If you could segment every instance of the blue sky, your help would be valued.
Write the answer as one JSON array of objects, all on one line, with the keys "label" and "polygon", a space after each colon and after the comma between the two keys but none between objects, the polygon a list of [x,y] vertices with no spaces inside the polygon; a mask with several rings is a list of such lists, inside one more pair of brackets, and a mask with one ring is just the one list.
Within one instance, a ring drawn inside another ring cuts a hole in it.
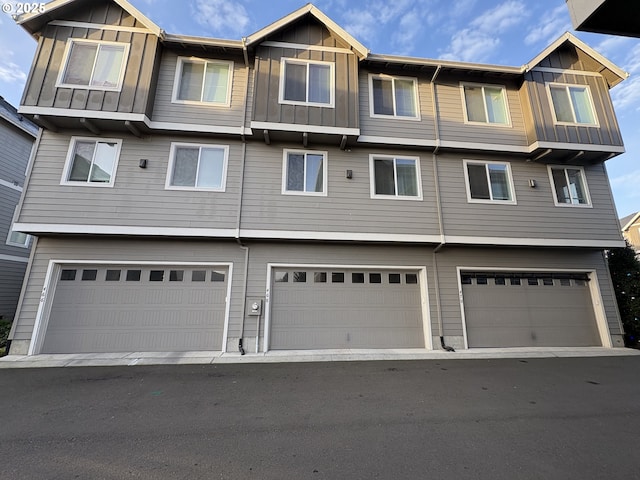
[{"label": "blue sky", "polygon": [[[374,53],[394,54],[516,66],[527,63],[564,32],[570,31],[633,76],[611,90],[627,153],[606,162],[618,211],[621,217],[640,210],[640,39],[573,32],[565,0],[368,0],[316,0],[315,5],[353,35]],[[303,5],[303,0],[131,0],[132,4],[167,32],[221,38],[240,39],[278,19]],[[5,14],[0,14],[0,94],[12,104],[18,105],[37,44]],[[15,5],[15,1],[0,0]]]}]

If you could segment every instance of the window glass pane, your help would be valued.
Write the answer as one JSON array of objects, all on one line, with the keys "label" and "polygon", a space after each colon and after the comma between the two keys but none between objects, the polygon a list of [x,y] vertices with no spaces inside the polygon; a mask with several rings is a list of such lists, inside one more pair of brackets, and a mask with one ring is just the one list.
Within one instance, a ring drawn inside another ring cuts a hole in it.
[{"label": "window glass pane", "polygon": [[561,280],[560,278],[560,286],[570,286],[571,284],[571,283],[570,279],[566,278],[562,278]]},{"label": "window glass pane", "polygon": [[380,284],[382,281],[382,277],[380,273],[370,273],[369,276],[369,283],[374,284]]},{"label": "window glass pane", "polygon": [[229,64],[219,64],[207,63],[206,68],[205,80],[203,96],[202,100],[208,102],[223,103],[227,103],[227,95],[229,71]]},{"label": "window glass pane", "polygon": [[564,169],[559,169],[555,168],[551,170],[558,203],[571,203],[571,199],[568,187],[566,181],[565,173]]},{"label": "window glass pane", "polygon": [[486,170],[486,165],[471,164],[467,164],[468,175],[471,198],[476,199],[490,199],[489,187],[487,183]]},{"label": "window glass pane", "polygon": [[315,154],[306,154],[306,168],[305,191],[308,192],[323,192],[323,156]]},{"label": "window glass pane", "polygon": [[373,92],[374,114],[387,115],[394,115],[393,104],[393,88],[391,79],[386,79],[372,78]]},{"label": "window glass pane", "polygon": [[464,275],[464,273],[461,277],[461,283],[464,285],[471,285],[472,283],[472,277],[469,275]]},{"label": "window glass pane", "polygon": [[332,283],[344,283],[344,273],[342,272],[332,272]]},{"label": "window glass pane", "polygon": [[315,272],[314,275],[314,282],[317,283],[326,283],[327,281],[327,273],[325,272]]},{"label": "window glass pane", "polygon": [[502,88],[484,87],[486,106],[487,106],[488,122],[502,124],[508,124],[507,114],[503,94]]},{"label": "window glass pane", "polygon": [[506,165],[494,164],[488,164],[489,174],[491,185],[492,200],[510,200],[510,192]]},{"label": "window glass pane", "polygon": [[306,100],[306,76],[307,66],[302,64],[286,63],[285,66],[285,75],[284,98],[285,100],[305,102]]},{"label": "window glass pane", "polygon": [[192,282],[204,282],[206,279],[206,271],[202,270],[195,270],[193,271],[192,272],[192,279],[191,277]]},{"label": "window glass pane", "polygon": [[99,49],[95,67],[91,84],[92,86],[113,87],[118,86],[125,46],[101,45]]},{"label": "window glass pane", "polygon": [[588,124],[595,124],[595,117],[592,110],[587,89],[583,87],[570,87],[569,92],[574,109],[576,120],[577,123]]},{"label": "window glass pane", "polygon": [[288,282],[288,272],[284,271],[276,271],[274,275],[275,279],[275,282],[280,283],[284,283]]},{"label": "window glass pane", "polygon": [[289,153],[287,159],[288,163],[287,168],[287,191],[304,191],[304,154]]},{"label": "window glass pane", "polygon": [[61,277],[60,279],[64,281],[71,281],[75,280],[76,276],[76,270],[68,269],[63,269],[61,272]]},{"label": "window glass pane", "polygon": [[141,275],[141,270],[127,270],[126,281],[140,281]]},{"label": "window glass pane", "polygon": [[199,148],[185,147],[177,147],[175,150],[175,158],[173,170],[173,176],[171,185],[178,186],[195,186],[199,152]]},{"label": "window glass pane", "polygon": [[374,170],[375,190],[375,194],[382,195],[395,195],[396,189],[395,191],[393,160],[389,159],[374,159]]},{"label": "window glass pane", "polygon": [[414,90],[414,82],[411,80],[395,80],[396,116],[416,117],[416,110]]},{"label": "window glass pane", "polygon": [[515,277],[510,279],[510,285],[514,286],[518,286],[521,285],[521,279],[517,277]]},{"label": "window glass pane", "polygon": [[106,273],[106,281],[118,281],[120,280],[121,272],[120,270],[107,270]]},{"label": "window glass pane", "polygon": [[296,271],[294,272],[293,273],[293,282],[296,283],[306,283],[306,272],[304,271]]},{"label": "window glass pane", "polygon": [[178,100],[200,101],[201,99],[203,78],[205,65],[203,63],[183,62],[178,95]]},{"label": "window glass pane", "polygon": [[82,271],[82,277],[81,277],[83,281],[95,281],[97,277],[97,270],[95,269],[86,269]]},{"label": "window glass pane", "polygon": [[155,282],[162,282],[164,279],[164,270],[151,270],[149,276],[149,280]]},{"label": "window glass pane", "polygon": [[400,284],[401,282],[401,275],[398,273],[390,273],[388,279],[389,277],[389,283],[392,284]]},{"label": "window glass pane", "polygon": [[223,180],[224,160],[224,150],[216,148],[201,148],[197,184],[198,187],[213,188],[221,188]]},{"label": "window glass pane", "polygon": [[418,196],[418,192],[416,168],[416,160],[396,159],[397,190],[398,195],[407,196]]},{"label": "window glass pane", "polygon": [[527,280],[527,284],[531,286],[537,286],[539,285],[538,280],[537,278],[528,278]]},{"label": "window glass pane", "polygon": [[91,174],[90,181],[98,183],[109,183],[112,175],[115,163],[117,151],[117,144],[115,143],[97,142],[95,152]]},{"label": "window glass pane", "polygon": [[309,96],[308,101],[311,102],[329,104],[331,100],[330,97],[330,90],[331,82],[330,78],[331,74],[331,69],[329,65],[325,65],[309,64]]},{"label": "window glass pane", "polygon": [[211,273],[211,281],[214,282],[224,282],[225,280],[225,272],[223,271],[217,270],[213,270]]},{"label": "window glass pane", "polygon": [[486,122],[484,103],[482,95],[482,87],[466,86],[464,88],[466,108],[467,110],[467,116],[469,121],[480,122]]},{"label": "window glass pane", "polygon": [[170,272],[169,281],[172,282],[182,282],[184,277],[184,270],[171,270]]},{"label": "window glass pane", "polygon": [[405,275],[406,284],[417,284],[418,282],[418,278],[417,274],[413,273],[411,273]]},{"label": "window glass pane", "polygon": [[70,181],[87,181],[91,169],[91,165],[96,144],[95,142],[83,142],[77,141],[75,147],[73,161],[68,179]]},{"label": "window glass pane", "polygon": [[78,85],[89,85],[92,70],[98,46],[97,44],[88,44],[73,42],[72,45],[63,80],[63,83]]},{"label": "window glass pane", "polygon": [[567,174],[569,181],[569,191],[571,199],[571,203],[576,204],[587,204],[586,196],[584,191],[584,187],[582,171],[578,169],[566,169]]},{"label": "window glass pane", "polygon": [[352,283],[356,284],[360,284],[365,282],[365,274],[363,273],[356,272],[352,273]]},{"label": "window glass pane", "polygon": [[565,87],[550,87],[553,105],[557,121],[574,123],[574,121],[570,101]]},{"label": "window glass pane", "polygon": [[553,279],[548,277],[544,277],[546,278],[543,278],[543,285],[546,286],[553,286],[554,284]]},{"label": "window glass pane", "polygon": [[494,280],[495,285],[504,285],[506,284],[505,279],[505,277],[496,276]]},{"label": "window glass pane", "polygon": [[29,235],[21,232],[11,231],[9,237],[9,242],[14,244],[27,246],[26,245],[28,244],[29,236]]},{"label": "window glass pane", "polygon": [[488,280],[486,276],[477,276],[476,279],[476,284],[479,285],[488,285]]}]

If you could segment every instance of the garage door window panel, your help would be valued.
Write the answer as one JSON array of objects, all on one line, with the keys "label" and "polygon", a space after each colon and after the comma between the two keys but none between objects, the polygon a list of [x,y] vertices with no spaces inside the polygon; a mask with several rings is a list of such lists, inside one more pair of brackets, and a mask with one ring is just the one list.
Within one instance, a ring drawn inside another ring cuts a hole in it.
[{"label": "garage door window panel", "polygon": [[61,278],[60,276],[61,281],[74,281],[76,278],[76,270],[70,269],[63,269],[61,272]]},{"label": "garage door window panel", "polygon": [[95,281],[97,278],[97,270],[95,269],[84,269],[82,272],[82,281]]},{"label": "garage door window panel", "polygon": [[121,270],[107,269],[109,270],[106,270],[105,280],[108,281],[113,281],[115,282],[120,281],[121,275]]},{"label": "garage door window panel", "polygon": [[388,198],[422,200],[421,178],[419,162],[419,158],[415,157],[397,157],[381,155],[370,155],[371,198]]},{"label": "garage door window panel", "polygon": [[138,282],[141,278],[141,270],[127,270],[126,279],[126,281]]},{"label": "garage door window panel", "polygon": [[327,283],[327,272],[315,272],[314,275],[314,283]]}]

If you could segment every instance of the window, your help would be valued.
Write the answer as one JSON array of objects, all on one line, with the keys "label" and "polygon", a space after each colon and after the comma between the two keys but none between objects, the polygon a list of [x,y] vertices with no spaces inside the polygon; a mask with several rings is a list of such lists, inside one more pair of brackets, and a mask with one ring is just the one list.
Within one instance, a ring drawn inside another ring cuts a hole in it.
[{"label": "window", "polygon": [[388,275],[389,283],[392,284],[400,284],[401,282],[401,274],[397,273],[389,273]]},{"label": "window", "polygon": [[228,152],[229,146],[192,144],[180,143],[172,143],[171,148],[169,165],[165,188],[179,190],[201,190],[225,192]]},{"label": "window", "polygon": [[97,270],[95,269],[86,269],[82,271],[82,275],[81,279],[84,281],[95,281],[97,277]]},{"label": "window", "polygon": [[13,230],[13,224],[10,229],[6,240],[6,244],[12,246],[24,248],[28,248],[30,242],[31,236],[25,233],[19,232]]},{"label": "window", "polygon": [[552,190],[556,206],[590,206],[591,204],[583,168],[578,167],[548,166],[549,174],[553,188]]},{"label": "window", "polygon": [[70,269],[63,269],[61,272],[61,278],[60,276],[61,281],[74,281],[76,277],[76,270]]},{"label": "window", "polygon": [[66,87],[118,91],[122,88],[126,61],[128,56],[129,44],[121,43],[74,39],[70,39],[66,45],[64,65],[57,82],[57,87]]},{"label": "window", "polygon": [[293,282],[296,283],[306,283],[306,272],[304,271],[294,271],[293,274]]},{"label": "window", "polygon": [[422,198],[419,163],[419,158],[415,157],[397,157],[382,155],[370,155],[370,185],[372,198],[397,198],[421,200]]},{"label": "window", "polygon": [[382,274],[380,273],[370,273],[369,276],[369,283],[374,284],[381,284],[382,282]]},{"label": "window", "polygon": [[192,282],[205,282],[206,278],[206,271],[204,270],[195,270],[193,271],[192,272]]},{"label": "window", "polygon": [[184,103],[205,104],[230,106],[230,91],[233,68],[233,62],[223,61],[212,61],[196,58],[179,57],[177,62],[172,99],[173,103]]},{"label": "window", "polygon": [[331,278],[332,283],[344,283],[345,279],[344,274],[345,276],[344,272],[332,272],[332,276]]},{"label": "window", "polygon": [[411,274],[406,274],[405,278],[406,284],[417,284],[418,282],[418,278],[417,274],[413,273],[409,273]]},{"label": "window", "polygon": [[126,279],[126,281],[140,281],[141,277],[141,270],[127,270]]},{"label": "window", "polygon": [[588,86],[556,84],[546,84],[549,90],[555,122],[563,124],[576,124],[598,126],[592,100]]},{"label": "window", "polygon": [[226,277],[225,271],[215,270],[214,269],[211,273],[211,282],[224,282],[225,280],[225,275]]},{"label": "window", "polygon": [[327,281],[327,272],[315,272],[314,275],[314,283],[326,283]]},{"label": "window", "polygon": [[107,270],[105,280],[108,281],[119,281],[121,276],[121,271],[119,270]]},{"label": "window", "polygon": [[329,107],[334,108],[334,64],[329,62],[321,62],[283,58],[281,65],[281,76],[279,102],[286,104],[298,104]]},{"label": "window", "polygon": [[461,84],[463,92],[463,103],[466,114],[466,121],[472,123],[479,123],[503,125],[510,126],[510,117],[506,100],[506,91],[504,87],[493,85]]},{"label": "window", "polygon": [[288,272],[284,271],[275,271],[274,275],[275,277],[275,282],[278,283],[287,283],[289,277]]},{"label": "window", "polygon": [[172,282],[182,282],[184,278],[184,270],[170,270],[169,281]]},{"label": "window", "polygon": [[464,160],[464,167],[466,172],[465,179],[467,190],[468,201],[481,203],[496,202],[515,204],[514,190],[509,163],[493,162],[480,162]]},{"label": "window", "polygon": [[94,186],[113,186],[121,145],[121,140],[115,139],[101,139],[82,137],[72,137],[61,184],[82,184]]},{"label": "window", "polygon": [[284,150],[282,192],[284,194],[311,195],[327,196],[327,169],[325,164],[327,156],[327,152],[314,152],[306,151]]},{"label": "window", "polygon": [[402,118],[419,119],[418,106],[417,82],[415,78],[396,77],[392,77],[384,75],[369,75],[370,102],[370,116],[389,116]]},{"label": "window", "polygon": [[149,281],[154,282],[160,282],[164,281],[164,274],[165,274],[164,270],[150,270],[149,275]]},{"label": "window", "polygon": [[353,272],[352,275],[352,283],[354,284],[358,284],[365,283],[365,274],[363,273],[357,272]]}]

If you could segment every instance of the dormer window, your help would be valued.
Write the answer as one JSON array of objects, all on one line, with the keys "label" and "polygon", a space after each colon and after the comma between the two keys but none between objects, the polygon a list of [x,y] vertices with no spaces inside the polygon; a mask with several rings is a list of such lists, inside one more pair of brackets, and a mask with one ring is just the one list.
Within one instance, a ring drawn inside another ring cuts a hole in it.
[{"label": "dormer window", "polygon": [[597,126],[598,124],[594,110],[593,103],[588,86],[557,84],[546,84],[549,90],[555,121],[558,124],[574,124],[592,126]]},{"label": "dormer window", "polygon": [[118,42],[109,42],[78,39],[70,39],[67,43],[64,58],[64,67],[61,71],[57,84],[58,87],[64,87],[115,91],[120,91],[122,87],[126,61],[128,56],[129,44]]},{"label": "dormer window", "polygon": [[279,102],[285,104],[317,106],[334,108],[334,64],[329,62],[311,61],[287,58],[283,58],[281,65],[281,76]]}]

